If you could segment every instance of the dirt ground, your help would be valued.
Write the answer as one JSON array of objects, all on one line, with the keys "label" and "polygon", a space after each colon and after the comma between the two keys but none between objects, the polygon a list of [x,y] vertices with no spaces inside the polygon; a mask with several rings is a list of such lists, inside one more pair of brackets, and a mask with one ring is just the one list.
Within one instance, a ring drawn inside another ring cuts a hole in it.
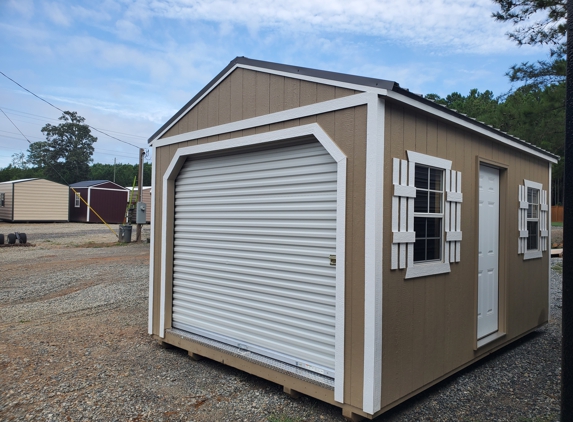
[{"label": "dirt ground", "polygon": [[[0,233],[25,232],[30,246],[0,247],[0,421],[257,421],[284,422],[343,421],[340,409],[305,396],[295,400],[284,394],[280,386],[206,359],[196,362],[180,349],[164,349],[147,334],[149,266],[149,226],[144,226],[142,243],[118,244],[116,235],[103,225],[75,223],[47,224],[11,224],[0,222]],[[381,416],[378,421],[406,421],[497,420],[502,421],[525,420],[547,421],[558,419],[559,393],[561,280],[558,271],[552,278],[552,317],[549,324],[522,340],[454,376]]]}]

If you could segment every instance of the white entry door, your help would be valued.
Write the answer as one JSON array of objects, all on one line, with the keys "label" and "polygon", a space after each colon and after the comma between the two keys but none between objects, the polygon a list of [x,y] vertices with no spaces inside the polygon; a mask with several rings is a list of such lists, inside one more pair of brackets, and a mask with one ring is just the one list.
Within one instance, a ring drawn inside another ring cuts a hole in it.
[{"label": "white entry door", "polygon": [[488,166],[481,165],[479,179],[479,234],[478,257],[478,304],[477,327],[477,338],[480,339],[498,331],[498,290],[499,242],[499,170]]}]

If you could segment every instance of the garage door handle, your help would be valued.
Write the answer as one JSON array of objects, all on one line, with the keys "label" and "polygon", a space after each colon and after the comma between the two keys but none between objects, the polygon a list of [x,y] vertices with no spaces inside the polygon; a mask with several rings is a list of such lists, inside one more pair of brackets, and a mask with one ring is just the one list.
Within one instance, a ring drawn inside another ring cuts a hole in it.
[{"label": "garage door handle", "polygon": [[329,256],[330,260],[330,265],[332,266],[336,266],[336,255],[331,255]]}]

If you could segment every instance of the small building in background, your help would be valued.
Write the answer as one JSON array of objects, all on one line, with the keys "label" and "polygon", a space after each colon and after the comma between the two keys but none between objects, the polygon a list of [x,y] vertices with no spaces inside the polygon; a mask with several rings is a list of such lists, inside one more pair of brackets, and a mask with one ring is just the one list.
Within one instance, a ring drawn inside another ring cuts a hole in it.
[{"label": "small building in background", "polygon": [[89,222],[100,223],[102,222],[98,215],[107,223],[123,223],[125,218],[126,206],[128,199],[129,190],[113,182],[106,180],[94,180],[90,181],[83,181],[70,185],[69,194],[69,220],[73,222]]},{"label": "small building in background", "polygon": [[44,179],[34,178],[4,182],[0,183],[0,220],[15,222],[68,222],[68,186]]},{"label": "small building in background", "polygon": [[[145,203],[146,207],[146,223],[151,223],[151,199],[152,191],[151,186],[142,186],[142,195],[141,202]],[[130,198],[128,193],[128,203],[135,205],[139,201],[138,196],[138,189],[137,187],[133,189],[133,194]],[[131,191],[133,187],[127,187],[128,190]]]}]

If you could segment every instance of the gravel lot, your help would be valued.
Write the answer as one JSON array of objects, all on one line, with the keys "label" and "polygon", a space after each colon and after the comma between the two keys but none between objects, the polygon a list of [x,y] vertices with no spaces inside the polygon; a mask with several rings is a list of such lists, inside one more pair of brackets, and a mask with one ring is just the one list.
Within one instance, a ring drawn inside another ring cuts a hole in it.
[{"label": "gravel lot", "polygon": [[[147,303],[149,244],[117,244],[115,236],[104,226],[92,224],[9,224],[0,222],[0,233],[25,232],[32,247],[0,247],[0,421],[272,421],[276,422],[344,421],[339,409],[307,397],[295,400],[282,393],[282,387],[206,359],[196,362],[188,358],[186,352],[176,349],[163,349],[147,335]],[[483,360],[383,415],[376,421],[555,421],[559,420],[561,324],[561,259],[554,259],[551,281],[551,319],[549,324],[523,339]],[[149,227],[144,225],[143,240],[149,236]]]}]

